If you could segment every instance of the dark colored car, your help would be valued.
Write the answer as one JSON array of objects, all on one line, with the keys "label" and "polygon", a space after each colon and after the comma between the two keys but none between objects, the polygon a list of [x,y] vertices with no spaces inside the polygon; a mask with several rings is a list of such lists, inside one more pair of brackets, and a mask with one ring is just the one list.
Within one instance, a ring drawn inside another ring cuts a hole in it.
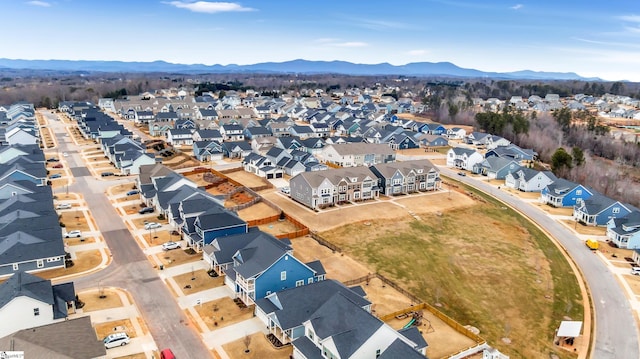
[{"label": "dark colored car", "polygon": [[112,172],[102,172],[101,175],[103,177],[113,176],[115,174]]},{"label": "dark colored car", "polygon": [[134,195],[139,193],[139,190],[130,190],[132,191],[128,191],[126,194],[127,196]]},{"label": "dark colored car", "polygon": [[145,207],[140,210],[139,209],[139,214],[143,214],[152,213],[156,210],[152,207]]}]

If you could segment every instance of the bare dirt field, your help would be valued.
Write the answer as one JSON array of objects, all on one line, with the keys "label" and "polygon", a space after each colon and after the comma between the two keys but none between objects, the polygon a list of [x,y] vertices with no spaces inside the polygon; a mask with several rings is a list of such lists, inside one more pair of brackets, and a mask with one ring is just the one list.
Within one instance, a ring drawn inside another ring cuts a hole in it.
[{"label": "bare dirt field", "polygon": [[260,219],[272,216],[279,214],[279,212],[274,209],[266,204],[261,202],[257,203],[244,209],[239,210],[238,214],[243,220],[247,221]]},{"label": "bare dirt field", "polygon": [[270,183],[263,178],[251,173],[244,171],[235,171],[237,172],[226,173],[225,175],[230,178],[240,183],[246,187],[252,188],[264,186]]},{"label": "bare dirt field", "polygon": [[286,221],[276,221],[272,222],[262,225],[258,226],[260,229],[262,231],[276,236],[293,232],[297,231],[298,229],[292,222]]},{"label": "bare dirt field", "polygon": [[275,349],[267,339],[265,335],[261,333],[256,333],[250,336],[249,353],[245,352],[246,347],[244,338],[224,345],[222,347],[225,352],[232,358],[261,359],[265,358],[272,359],[288,359],[292,353],[292,346],[290,345],[277,349]]},{"label": "bare dirt field", "polygon": [[384,284],[380,279],[374,277],[367,282],[362,282],[357,284],[363,288],[367,295],[367,299],[372,302],[372,313],[379,317],[387,315],[394,312],[402,310],[418,303],[414,303],[408,298],[393,288]]},{"label": "bare dirt field", "polygon": [[202,260],[202,254],[190,254],[186,251],[181,249],[175,249],[177,250],[166,251],[162,253],[157,254],[158,259],[167,267],[171,266],[175,266],[195,261]]},{"label": "bare dirt field", "polygon": [[86,218],[83,211],[77,210],[71,210],[73,211],[62,212],[60,215],[60,221],[65,224],[65,231],[68,232],[74,230],[89,231],[90,229]]},{"label": "bare dirt field", "polygon": [[198,313],[207,326],[209,330],[214,330],[240,322],[249,319],[253,317],[253,306],[249,307],[241,308],[231,299],[226,297],[220,299],[196,305],[194,308]]},{"label": "bare dirt field", "polygon": [[302,237],[291,239],[292,245],[294,249],[294,254],[297,258],[306,263],[317,260],[321,261],[327,273],[326,276],[329,279],[334,279],[343,282],[363,277],[372,272],[372,271],[352,258],[342,253],[334,252],[330,249],[321,245],[309,236]]}]

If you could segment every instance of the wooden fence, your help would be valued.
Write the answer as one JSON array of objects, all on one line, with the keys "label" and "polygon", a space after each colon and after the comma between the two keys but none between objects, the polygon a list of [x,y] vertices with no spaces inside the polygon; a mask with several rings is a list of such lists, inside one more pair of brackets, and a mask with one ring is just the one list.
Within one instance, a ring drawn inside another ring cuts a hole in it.
[{"label": "wooden fence", "polygon": [[[278,209],[282,213],[284,213],[285,220],[291,222],[297,230],[290,232],[276,235],[276,238],[282,239],[283,238],[295,238],[307,235],[310,233],[309,228],[304,225],[294,218],[285,213]],[[277,214],[275,215],[259,219],[247,221],[247,225],[250,227],[256,226],[263,225],[277,221],[281,219],[281,214]]]},{"label": "wooden fence", "polygon": [[326,240],[317,233],[317,232],[312,231],[308,234],[315,240],[320,244],[330,249],[334,252],[342,252],[342,250],[336,245]]}]

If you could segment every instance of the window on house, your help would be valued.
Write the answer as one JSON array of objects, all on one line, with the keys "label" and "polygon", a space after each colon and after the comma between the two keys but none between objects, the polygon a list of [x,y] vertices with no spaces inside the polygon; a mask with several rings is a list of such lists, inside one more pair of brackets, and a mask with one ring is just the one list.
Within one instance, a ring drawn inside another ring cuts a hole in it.
[{"label": "window on house", "polygon": [[304,280],[300,280],[296,281],[295,285],[297,286],[295,287],[303,286],[304,284]]},{"label": "window on house", "polygon": [[576,190],[576,195],[580,196],[581,194],[582,196],[582,190]]},{"label": "window on house", "polygon": [[34,316],[39,316],[40,312],[39,313],[39,308],[34,308],[33,311]]},{"label": "window on house", "polygon": [[281,271],[281,281],[285,281],[287,276],[286,273],[287,275],[286,271]]},{"label": "window on house", "polygon": [[43,268],[44,266],[44,260],[40,259],[42,260],[37,260],[37,268]]},{"label": "window on house", "polygon": [[312,284],[313,282],[313,278],[308,278],[308,284]]},{"label": "window on house", "polygon": [[272,292],[271,291],[267,291],[266,294],[267,296],[271,294]]},{"label": "window on house", "polygon": [[310,328],[307,333],[307,337],[311,340],[313,341],[314,337],[314,333]]},{"label": "window on house", "polygon": [[612,211],[613,214],[617,214],[620,213],[620,208],[618,207],[614,207]]},{"label": "window on house", "polygon": [[377,349],[376,352],[376,358],[378,358],[381,354],[381,350],[379,349]]},{"label": "window on house", "polygon": [[13,267],[12,265],[14,271],[17,271],[19,269],[19,265],[17,263],[13,263]]}]

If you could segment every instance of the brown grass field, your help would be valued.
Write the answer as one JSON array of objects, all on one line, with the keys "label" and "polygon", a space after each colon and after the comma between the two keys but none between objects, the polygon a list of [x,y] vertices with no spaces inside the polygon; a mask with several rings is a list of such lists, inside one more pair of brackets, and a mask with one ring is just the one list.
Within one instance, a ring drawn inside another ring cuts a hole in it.
[{"label": "brown grass field", "polygon": [[137,336],[134,327],[129,319],[122,319],[124,320],[119,320],[102,323],[96,324],[94,325],[98,338],[104,338],[110,334],[122,332],[126,332],[130,338],[134,338]]},{"label": "brown grass field", "polygon": [[176,250],[166,251],[156,255],[165,266],[175,266],[195,261],[202,260],[202,254],[188,254],[185,250],[179,249],[174,249]]},{"label": "brown grass field", "polygon": [[[504,353],[513,357],[530,358],[548,356],[551,352],[568,359],[572,354],[558,351],[553,345],[553,330],[566,315],[576,321],[582,318],[582,300],[577,283],[565,259],[553,244],[538,230],[511,210],[503,208],[501,204],[490,202],[474,204],[465,199],[460,208],[439,209],[425,205],[422,210],[411,207],[422,220],[416,220],[405,217],[379,218],[372,213],[368,220],[361,220],[320,233],[327,239],[343,248],[345,252],[372,269],[390,278],[417,296],[430,303],[442,303],[442,311],[464,325],[470,324],[480,329],[482,336]],[[506,335],[513,341],[507,346],[500,339]],[[454,203],[464,194],[452,195]],[[508,292],[495,288],[509,288]],[[425,196],[425,204],[431,203]],[[553,300],[546,299],[549,294]]]},{"label": "brown grass field", "polygon": [[[185,295],[189,295],[194,293],[213,288],[218,287],[224,284],[224,277],[217,277],[213,278],[208,275],[206,271],[202,270],[195,270],[192,277],[191,272],[186,273],[173,277],[179,287]],[[190,286],[190,288],[186,288],[186,286]],[[193,281],[192,278],[196,278]]]},{"label": "brown grass field", "polygon": [[580,223],[573,220],[562,220],[563,223],[569,227],[579,234],[584,235],[606,236],[606,227],[588,226]]},{"label": "brown grass field", "polygon": [[240,183],[246,187],[252,188],[253,187],[259,187],[268,184],[267,180],[258,176],[254,174],[244,171],[238,171],[225,174],[227,177],[232,179]]},{"label": "brown grass field", "polygon": [[102,257],[99,250],[91,250],[87,251],[76,252],[77,258],[73,260],[74,264],[72,267],[55,269],[39,272],[37,274],[40,278],[50,279],[82,272],[95,268],[101,263]]},{"label": "brown grass field", "polygon": [[261,202],[259,202],[247,208],[239,210],[238,214],[243,220],[247,221],[265,218],[279,214],[279,212],[274,209],[266,204]]},{"label": "brown grass field", "polygon": [[123,306],[120,296],[115,292],[108,289],[104,289],[103,294],[107,297],[103,298],[100,298],[100,290],[95,290],[87,291],[78,293],[78,298],[86,304],[83,308],[83,312],[88,312],[106,309],[117,308]]}]

